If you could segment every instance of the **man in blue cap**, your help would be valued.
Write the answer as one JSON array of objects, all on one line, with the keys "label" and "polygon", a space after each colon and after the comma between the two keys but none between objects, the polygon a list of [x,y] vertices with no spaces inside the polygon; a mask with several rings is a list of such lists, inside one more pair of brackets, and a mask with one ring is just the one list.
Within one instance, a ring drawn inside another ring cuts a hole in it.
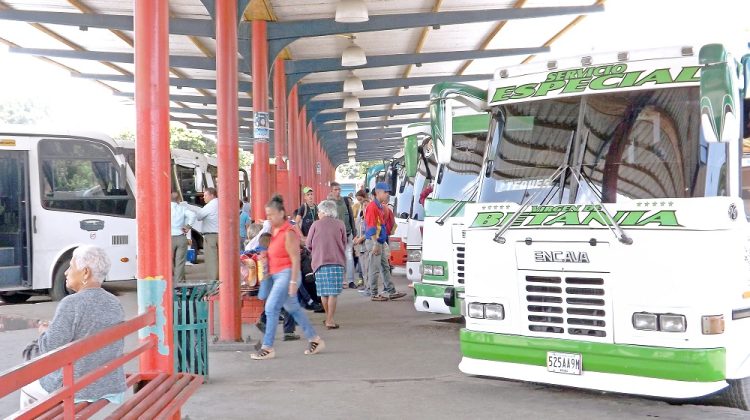
[{"label": "man in blue cap", "polygon": [[[385,221],[385,207],[389,197],[390,188],[387,183],[381,182],[375,186],[373,193],[375,199],[367,207],[365,213],[365,222],[366,226],[365,235],[368,264],[368,278],[370,285],[370,291],[373,301],[387,301],[403,297],[406,294],[397,292],[391,280],[388,256],[384,249],[387,244],[388,234]],[[384,292],[381,296],[378,292],[378,273],[383,277]]]}]

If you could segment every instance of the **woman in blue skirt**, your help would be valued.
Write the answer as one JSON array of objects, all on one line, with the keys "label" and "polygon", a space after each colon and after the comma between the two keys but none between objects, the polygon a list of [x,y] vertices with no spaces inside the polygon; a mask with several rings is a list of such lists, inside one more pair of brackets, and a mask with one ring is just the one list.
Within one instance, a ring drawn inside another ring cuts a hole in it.
[{"label": "woman in blue skirt", "polygon": [[336,307],[337,296],[341,293],[344,280],[344,267],[346,263],[346,257],[345,253],[347,242],[346,228],[343,223],[337,219],[337,204],[329,199],[318,204],[319,220],[313,223],[308,232],[306,244],[311,253],[312,259],[312,268],[315,273],[316,287],[326,313],[325,326],[329,329],[336,329],[340,326],[333,321]]}]

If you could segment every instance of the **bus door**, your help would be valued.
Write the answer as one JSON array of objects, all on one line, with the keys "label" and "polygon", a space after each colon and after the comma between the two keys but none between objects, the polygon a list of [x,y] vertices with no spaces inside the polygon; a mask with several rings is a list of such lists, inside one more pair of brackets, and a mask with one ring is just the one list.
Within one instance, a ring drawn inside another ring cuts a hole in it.
[{"label": "bus door", "polygon": [[0,154],[0,290],[7,290],[31,287],[31,282],[29,258],[30,240],[28,228],[28,151],[8,151],[2,150]]}]

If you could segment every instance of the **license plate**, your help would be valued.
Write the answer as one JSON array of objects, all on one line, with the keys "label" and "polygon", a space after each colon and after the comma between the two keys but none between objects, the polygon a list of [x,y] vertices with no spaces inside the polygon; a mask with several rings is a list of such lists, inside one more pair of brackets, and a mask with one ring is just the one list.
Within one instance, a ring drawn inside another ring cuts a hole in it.
[{"label": "license plate", "polygon": [[553,352],[547,352],[547,368],[549,372],[568,374],[577,375],[581,375],[582,371],[582,355],[580,354],[563,353]]}]

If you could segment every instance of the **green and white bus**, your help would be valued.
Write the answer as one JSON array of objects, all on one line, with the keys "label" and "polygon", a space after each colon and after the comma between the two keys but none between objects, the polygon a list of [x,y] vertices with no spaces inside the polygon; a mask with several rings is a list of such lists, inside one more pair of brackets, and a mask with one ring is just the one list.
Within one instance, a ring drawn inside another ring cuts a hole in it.
[{"label": "green and white bus", "polygon": [[[436,146],[434,150],[438,164],[432,183],[433,190],[424,203],[425,213],[422,236],[422,281],[413,284],[415,293],[415,310],[423,312],[460,315],[464,286],[464,270],[465,254],[462,219],[464,205],[474,199],[487,135],[488,118],[487,114],[454,116],[451,120],[452,124],[452,137],[447,141],[434,142]],[[441,84],[434,87],[431,94],[433,103],[437,103],[437,98],[450,94],[452,84]],[[437,134],[433,125],[433,140]]]},{"label": "green and white bus", "polygon": [[713,44],[698,48],[688,47],[604,54],[528,65],[499,70],[489,87],[490,143],[485,154],[477,202],[466,206],[466,326],[460,333],[462,360],[459,367],[464,373],[607,391],[682,399],[707,396],[725,390],[728,404],[748,410],[750,403],[750,205],[750,175],[743,166],[742,143],[748,136],[748,57],[733,56],[723,45]]}]

